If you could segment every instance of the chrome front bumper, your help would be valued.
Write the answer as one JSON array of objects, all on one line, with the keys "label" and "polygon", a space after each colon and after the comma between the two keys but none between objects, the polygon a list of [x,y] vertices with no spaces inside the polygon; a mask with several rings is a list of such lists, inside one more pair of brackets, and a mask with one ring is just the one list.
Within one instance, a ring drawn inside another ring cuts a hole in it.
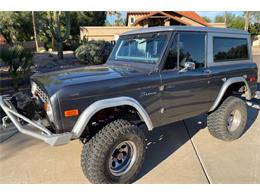
[{"label": "chrome front bumper", "polygon": [[[6,97],[2,96],[0,96],[0,105],[7,116],[12,122],[18,130],[18,131],[22,133],[41,140],[53,146],[63,145],[69,143],[72,137],[72,133],[53,134],[46,128],[40,124],[36,122],[31,120],[24,116],[18,113],[15,108],[10,101]],[[23,125],[19,122],[19,121],[20,120],[22,120],[29,124]]]}]

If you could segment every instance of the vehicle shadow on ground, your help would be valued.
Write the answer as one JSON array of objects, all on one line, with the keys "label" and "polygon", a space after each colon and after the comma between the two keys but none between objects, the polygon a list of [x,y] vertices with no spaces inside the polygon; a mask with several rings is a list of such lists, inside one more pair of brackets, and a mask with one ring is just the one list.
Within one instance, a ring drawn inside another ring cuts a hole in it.
[{"label": "vehicle shadow on ground", "polygon": [[[143,167],[141,171],[137,177],[137,181],[144,176],[152,170],[163,161],[166,159],[180,148],[201,130],[207,128],[207,115],[201,115],[196,117],[179,122],[175,123],[169,125],[154,129],[153,131],[145,131],[146,137],[147,137],[146,144],[146,154],[145,161]],[[254,108],[252,107],[248,107],[248,117],[245,134],[250,128],[256,120],[258,115],[259,109]]]},{"label": "vehicle shadow on ground", "polygon": [[[191,139],[190,138],[183,121],[181,121],[169,125],[154,129],[153,131],[145,131],[146,137],[147,138],[146,143],[146,152],[145,161],[143,165],[143,167],[141,171],[137,177],[137,180],[143,177],[144,176],[158,165],[172,154],[175,152],[187,142]],[[203,123],[195,127],[193,132],[190,136],[194,136],[199,130],[205,128],[206,124],[207,123]]]}]

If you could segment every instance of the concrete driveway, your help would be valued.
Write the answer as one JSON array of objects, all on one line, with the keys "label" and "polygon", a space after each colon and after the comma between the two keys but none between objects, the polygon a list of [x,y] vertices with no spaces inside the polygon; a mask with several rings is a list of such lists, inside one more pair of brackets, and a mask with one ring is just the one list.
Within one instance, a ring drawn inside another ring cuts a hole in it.
[{"label": "concrete driveway", "polygon": [[[147,154],[143,169],[139,175],[136,183],[260,183],[260,124],[259,101],[252,106],[248,108],[249,119],[247,125],[247,130],[241,138],[232,142],[223,142],[212,137],[208,132],[206,125],[206,116],[203,115],[162,127],[151,132],[146,132],[147,136]],[[83,176],[80,166],[80,155],[82,146],[80,142],[74,141],[67,145],[58,147],[52,147],[42,142],[24,135],[18,133],[0,145],[0,183],[89,183]],[[260,56],[256,56],[257,63],[260,65]]]},{"label": "concrete driveway", "polygon": [[[223,142],[212,137],[208,132],[206,125],[206,116],[204,115],[193,118],[166,126],[147,133],[147,154],[144,166],[138,178],[137,183],[260,183],[260,119],[259,108],[248,107],[249,118],[246,133],[238,140],[231,142]],[[83,176],[80,166],[80,156],[82,144],[78,141],[74,141],[67,145],[58,147],[52,147],[42,142],[24,135],[18,133],[0,145],[0,183],[89,183]]]}]

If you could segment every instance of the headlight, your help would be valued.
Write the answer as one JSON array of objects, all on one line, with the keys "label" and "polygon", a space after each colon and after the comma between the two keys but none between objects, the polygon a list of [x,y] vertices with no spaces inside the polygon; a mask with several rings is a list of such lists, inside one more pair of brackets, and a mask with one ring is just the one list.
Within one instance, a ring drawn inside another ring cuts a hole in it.
[{"label": "headlight", "polygon": [[43,108],[45,111],[49,119],[49,120],[53,122],[54,120],[54,118],[52,108],[51,106],[49,97],[45,93],[35,82],[31,82],[31,90],[32,94],[38,98],[40,98],[43,103]]},{"label": "headlight", "polygon": [[49,102],[45,103],[44,104],[44,108],[49,119],[49,120],[53,122],[54,120],[52,108]]},{"label": "headlight", "polygon": [[31,82],[31,92],[33,95],[34,97],[36,95],[37,85],[35,82]]}]

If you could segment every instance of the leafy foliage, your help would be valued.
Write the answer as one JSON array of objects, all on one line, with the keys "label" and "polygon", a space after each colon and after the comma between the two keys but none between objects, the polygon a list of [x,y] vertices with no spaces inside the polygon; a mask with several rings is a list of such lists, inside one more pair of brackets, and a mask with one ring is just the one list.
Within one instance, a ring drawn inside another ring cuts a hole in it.
[{"label": "leafy foliage", "polygon": [[206,16],[201,17],[207,22],[211,22],[211,18],[210,18]]},{"label": "leafy foliage", "polygon": [[[244,17],[240,15],[238,15],[231,13],[226,13],[226,24],[228,28],[231,28],[244,29],[245,21],[244,22]],[[217,15],[215,18],[215,22],[222,22],[222,24],[225,20],[225,15],[223,14],[221,15]]]},{"label": "leafy foliage", "polygon": [[32,53],[28,50],[24,49],[23,47],[19,45],[15,45],[15,46],[3,49],[0,52],[0,59],[2,60],[5,65],[9,66],[9,68],[8,70],[10,75],[14,80],[14,89],[17,90],[18,90],[19,84],[19,80],[28,74],[31,70],[31,66],[33,66],[33,53]]},{"label": "leafy foliage", "polygon": [[19,41],[28,41],[32,40],[33,32],[31,17],[31,12],[0,12],[0,34],[4,35],[4,36],[7,40],[8,43],[13,44]]},{"label": "leafy foliage", "polygon": [[[21,12],[0,12],[0,32],[7,40],[8,44],[14,44],[18,42],[29,41],[33,40],[33,30],[32,17],[31,12],[19,11]],[[63,38],[63,42],[67,39],[74,39],[79,38],[80,30],[80,26],[100,26],[105,25],[106,16],[106,12],[95,11],[91,12],[59,12],[60,33]],[[36,25],[39,41],[43,41],[47,47],[54,48],[54,36],[58,36],[55,33],[55,21],[54,12],[45,12],[40,11],[34,12]]]},{"label": "leafy foliage", "polygon": [[250,34],[255,35],[260,35],[260,23],[254,23],[256,24],[252,24],[249,26],[249,30]]},{"label": "leafy foliage", "polygon": [[113,47],[113,44],[109,42],[103,41],[98,41],[90,40],[92,41],[88,41],[82,45],[77,48],[75,52],[75,55],[78,60],[85,63],[86,64],[93,64],[91,65],[101,64],[105,63],[110,54],[111,51]]}]

